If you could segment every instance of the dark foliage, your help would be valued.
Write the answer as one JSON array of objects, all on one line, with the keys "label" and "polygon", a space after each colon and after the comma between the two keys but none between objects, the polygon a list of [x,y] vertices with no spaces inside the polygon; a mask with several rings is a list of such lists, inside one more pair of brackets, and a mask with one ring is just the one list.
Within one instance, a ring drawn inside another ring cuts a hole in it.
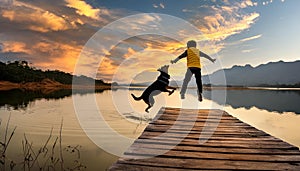
[{"label": "dark foliage", "polygon": [[111,85],[100,80],[96,80],[92,78],[84,76],[73,76],[72,74],[63,72],[58,70],[48,70],[44,71],[30,67],[27,61],[13,61],[15,62],[10,62],[6,63],[0,62],[0,80],[5,81],[9,81],[15,83],[37,82],[39,82],[46,78],[59,82],[63,84],[72,84],[74,80],[74,82],[80,84],[90,84],[94,83],[97,85]]}]

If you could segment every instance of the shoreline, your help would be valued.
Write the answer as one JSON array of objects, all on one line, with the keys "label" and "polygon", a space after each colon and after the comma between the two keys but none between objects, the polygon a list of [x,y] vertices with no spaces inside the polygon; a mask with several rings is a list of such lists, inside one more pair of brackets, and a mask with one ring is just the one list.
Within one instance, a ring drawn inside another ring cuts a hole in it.
[{"label": "shoreline", "polygon": [[[148,86],[131,86],[133,87],[127,86],[113,86],[113,89],[110,84],[106,85],[82,85],[62,84],[58,82],[49,79],[45,79],[40,82],[15,83],[7,81],[0,81],[0,91],[7,91],[15,89],[19,89],[28,91],[32,91],[47,90],[54,91],[62,89],[69,89],[80,90],[84,89],[93,90],[93,89],[97,90],[101,90],[120,89],[143,89],[147,87]],[[213,86],[211,87],[203,86],[203,90],[267,90],[296,91],[300,91],[300,88],[291,88],[271,87],[251,87],[231,86],[227,87],[223,86]],[[190,89],[197,89],[197,87],[187,87]]]},{"label": "shoreline", "polygon": [[53,91],[63,89],[73,89],[77,90],[84,89],[93,89],[106,90],[111,89],[111,85],[94,85],[96,86],[88,85],[82,85],[62,84],[58,82],[49,79],[45,79],[40,82],[35,82],[19,83],[15,83],[7,81],[0,81],[0,91],[7,91],[15,89],[19,89],[29,91],[49,90]]}]

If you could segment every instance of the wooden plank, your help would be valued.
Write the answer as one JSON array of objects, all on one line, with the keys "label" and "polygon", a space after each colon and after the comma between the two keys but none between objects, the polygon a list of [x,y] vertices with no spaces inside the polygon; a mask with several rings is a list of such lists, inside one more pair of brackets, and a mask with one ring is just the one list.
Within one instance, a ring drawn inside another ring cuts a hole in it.
[{"label": "wooden plank", "polygon": [[[208,170],[300,170],[300,152],[298,148],[270,135],[247,124],[230,115],[226,112],[221,110],[203,110],[167,108],[162,108],[157,115],[131,147],[124,153],[124,157],[120,158],[109,170]],[[205,141],[199,144],[199,137]]]},{"label": "wooden plank", "polygon": [[247,129],[239,127],[235,128],[236,127],[216,127],[218,128],[211,127],[207,127],[203,129],[203,127],[199,128],[200,127],[191,127],[193,128],[187,127],[174,127],[162,126],[152,125],[148,125],[148,127],[144,130],[147,132],[162,132],[171,131],[178,132],[191,131],[191,133],[198,133],[199,135],[199,132],[219,132],[230,133],[234,132],[242,134],[252,133],[253,134],[260,134],[267,135],[267,134],[255,129],[250,129],[252,128]]},{"label": "wooden plank", "polygon": [[[247,143],[247,144],[251,143],[255,143],[260,142],[258,143],[269,144],[267,143],[274,144],[281,144],[288,145],[287,143],[282,141],[278,139],[275,139],[271,137],[261,138],[256,138],[232,137],[225,137],[219,136],[221,137],[201,137],[201,139],[208,139],[208,142],[206,143],[222,142],[235,143]],[[186,136],[179,136],[181,135],[171,133],[159,134],[158,135],[162,135],[158,137],[157,134],[150,133],[149,132],[145,132],[138,138],[141,139],[151,139],[155,138],[155,140],[161,139],[172,140],[176,140],[179,138],[185,139],[186,140],[195,141],[199,140],[199,135],[192,135],[190,134]]]},{"label": "wooden plank", "polygon": [[[146,132],[149,131],[153,132],[155,131],[160,132],[164,132],[168,130],[175,130],[173,131],[180,130],[187,130],[196,131],[198,132],[203,130],[203,127],[195,126],[189,129],[187,129],[187,127],[176,126],[173,127],[169,125],[157,125],[149,124],[145,130]],[[261,131],[252,127],[247,128],[239,127],[235,127],[231,126],[223,127],[220,126],[216,127],[206,127],[205,130],[221,131],[226,132],[234,132],[253,133],[257,133],[261,132]]]},{"label": "wooden plank", "polygon": [[199,118],[192,118],[194,117],[188,118],[170,118],[162,117],[164,118],[159,118],[159,120],[167,120],[169,122],[174,123],[176,121],[189,122],[187,123],[192,122],[203,122],[220,123],[244,123],[236,119],[223,119],[221,118],[217,119],[219,118],[214,119],[210,118],[202,118],[205,120],[199,120]]},{"label": "wooden plank", "polygon": [[207,159],[226,160],[247,161],[257,161],[278,162],[285,162],[296,163],[300,163],[300,155],[295,155],[285,154],[277,155],[271,154],[273,155],[267,154],[269,155],[263,154],[231,154],[218,152],[210,153],[212,152],[207,152],[197,153],[189,151],[180,151],[170,150],[166,152],[166,150],[160,149],[155,149],[135,148],[131,148],[126,151],[125,155],[147,156],[153,156],[158,154],[162,154],[158,156],[160,157],[164,157],[171,158],[174,156],[178,158],[182,158],[203,159]]},{"label": "wooden plank", "polygon": [[[180,121],[176,123],[176,125],[181,126],[191,126],[189,125],[194,124],[196,126],[203,126],[205,124],[209,124],[209,123],[218,125],[220,122],[216,121],[196,121],[198,122],[190,121],[191,122],[185,121]],[[175,123],[174,121],[158,120],[154,122],[150,122],[150,124],[161,125],[174,125]],[[244,123],[240,122],[235,123],[229,122],[226,123],[222,122],[221,121],[222,125],[225,126],[229,126],[250,127],[250,126]]]},{"label": "wooden plank", "polygon": [[151,131],[164,132],[170,130],[174,130],[174,131],[178,130],[181,131],[179,130],[185,131],[183,130],[190,131],[194,131],[198,132],[204,130],[210,130],[214,131],[216,130],[220,132],[221,131],[227,132],[230,131],[235,130],[234,132],[238,131],[239,132],[253,132],[257,133],[258,132],[262,132],[262,131],[255,129],[247,127],[235,126],[228,126],[220,125],[215,127],[210,125],[204,127],[204,123],[200,128],[200,126],[196,126],[190,127],[192,126],[172,125],[174,126],[166,125],[159,125],[149,124],[145,131]]},{"label": "wooden plank", "polygon": [[119,163],[144,165],[162,167],[168,167],[173,166],[173,168],[188,169],[225,169],[230,170],[228,169],[250,170],[299,170],[300,168],[300,167],[299,163],[292,164],[288,163],[274,162],[265,162],[241,161],[223,160],[201,159],[202,160],[196,159],[188,159],[178,158],[172,157],[174,158],[154,157],[156,158],[138,159],[130,159],[120,158],[118,161]]},{"label": "wooden plank", "polygon": [[213,132],[212,130],[203,130],[198,132],[194,131],[181,130],[173,129],[169,129],[169,130],[161,132],[158,130],[153,130],[142,133],[142,135],[146,134],[150,135],[151,134],[154,136],[158,136],[161,134],[171,133],[180,135],[189,133],[190,136],[198,135],[198,137],[201,133],[201,136],[208,136],[213,135],[210,137],[217,137],[225,135],[231,135],[237,137],[247,137],[251,138],[268,137],[275,139],[277,139],[265,133],[255,132],[242,132],[244,131],[236,132],[222,131],[217,130]]},{"label": "wooden plank", "polygon": [[[214,147],[219,148],[217,147],[236,148],[256,148],[275,149],[297,149],[295,146],[282,144],[263,144],[258,142],[256,143],[248,143],[244,144],[238,143],[231,143],[221,142],[209,143],[199,144],[199,141],[192,141],[184,139],[185,140],[180,141],[180,145],[189,146],[205,146]],[[135,141],[135,143],[139,143],[156,144],[163,144],[174,145],[178,145],[178,141],[174,141],[166,139],[165,140],[161,139],[156,140],[148,139],[139,139]]]},{"label": "wooden plank", "polygon": [[151,166],[145,165],[147,166],[141,165],[128,164],[126,165],[117,163],[113,165],[110,169],[110,170],[121,171],[127,171],[125,170],[132,171],[183,171],[188,170],[185,168],[175,168],[167,167],[155,166]]},{"label": "wooden plank", "polygon": [[218,152],[230,154],[276,154],[280,155],[282,154],[299,155],[300,153],[298,150],[284,149],[263,149],[239,148],[227,148],[221,147],[217,148],[213,147],[196,146],[183,146],[179,145],[174,147],[175,146],[170,145],[158,144],[139,144],[135,143],[129,148],[135,148],[154,149],[158,149],[162,150],[167,149],[180,151],[184,151],[203,152],[212,152],[210,153]]}]

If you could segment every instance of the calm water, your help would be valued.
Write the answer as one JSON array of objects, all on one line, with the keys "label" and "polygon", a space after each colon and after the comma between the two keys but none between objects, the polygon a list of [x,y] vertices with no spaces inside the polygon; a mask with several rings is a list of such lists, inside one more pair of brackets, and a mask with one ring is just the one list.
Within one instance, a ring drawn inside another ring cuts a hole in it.
[{"label": "calm water", "polygon": [[[241,120],[299,147],[300,147],[300,91],[256,90],[227,90],[226,106],[222,106],[221,98],[211,98],[213,92],[215,97],[222,96],[224,90],[204,91],[204,102],[198,103],[195,95],[193,95],[194,89],[189,90],[185,100],[181,101],[177,90],[172,96],[162,95],[157,96],[155,106],[148,115],[143,111],[146,106],[142,101],[137,102],[132,100],[130,93],[139,95],[143,92],[138,89],[119,89],[94,92],[92,91],[79,91],[74,94],[69,90],[63,90],[56,92],[26,92],[18,90],[8,91],[4,91],[0,93],[0,117],[1,121],[0,132],[0,141],[4,142],[4,135],[7,122],[10,116],[9,129],[9,133],[16,125],[17,127],[7,151],[7,158],[16,162],[19,169],[23,165],[17,162],[22,161],[23,154],[22,143],[25,134],[29,142],[32,142],[32,148],[37,152],[46,142],[50,134],[51,129],[53,128],[53,132],[48,144],[50,150],[59,134],[61,122],[63,118],[62,140],[63,153],[65,165],[70,167],[74,165],[73,161],[77,160],[87,167],[87,170],[104,170],[119,158],[118,157],[108,153],[96,145],[98,141],[109,144],[113,148],[121,153],[127,148],[120,146],[120,142],[113,141],[109,133],[95,122],[89,122],[85,128],[94,139],[90,139],[82,128],[80,123],[87,123],[84,121],[92,121],[101,116],[114,132],[127,138],[132,141],[139,136],[148,123],[156,114],[161,107],[166,106],[174,107],[201,108],[207,109],[212,108],[220,108],[237,117]],[[85,109],[81,110],[74,108],[74,99],[78,105]],[[76,147],[76,149],[73,153],[68,150],[67,146]],[[81,152],[78,157],[77,149]],[[96,106],[90,106],[95,102]],[[81,115],[79,121],[77,115]],[[82,111],[86,114],[82,116]]]}]

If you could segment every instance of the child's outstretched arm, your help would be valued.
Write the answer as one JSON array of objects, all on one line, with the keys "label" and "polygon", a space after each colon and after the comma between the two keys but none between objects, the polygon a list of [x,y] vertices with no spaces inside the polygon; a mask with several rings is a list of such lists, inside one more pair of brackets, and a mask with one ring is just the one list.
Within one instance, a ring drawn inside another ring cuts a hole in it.
[{"label": "child's outstretched arm", "polygon": [[180,60],[181,59],[185,57],[187,57],[187,49],[186,51],[176,58],[177,59],[171,60],[171,64],[173,64]]},{"label": "child's outstretched arm", "polygon": [[203,57],[209,60],[214,63],[214,62],[217,60],[210,57],[210,56],[200,51],[199,54],[200,52],[200,57]]}]

